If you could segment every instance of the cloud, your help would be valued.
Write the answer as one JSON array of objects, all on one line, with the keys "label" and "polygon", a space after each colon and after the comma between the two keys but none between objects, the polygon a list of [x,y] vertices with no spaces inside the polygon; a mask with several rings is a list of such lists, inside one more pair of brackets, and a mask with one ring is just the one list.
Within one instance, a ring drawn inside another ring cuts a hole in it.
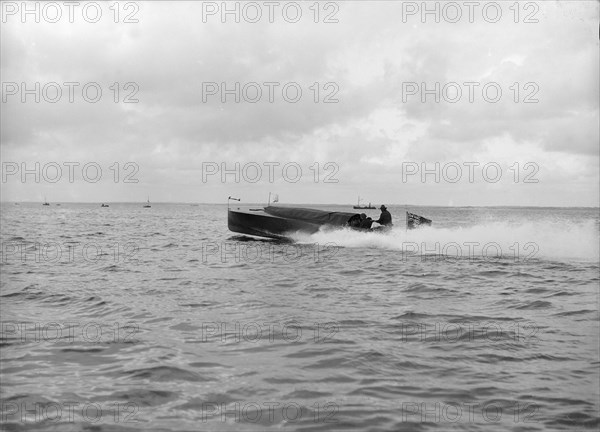
[{"label": "cloud", "polygon": [[[1,29],[3,82],[47,85],[52,81],[60,84],[64,95],[58,103],[21,101],[19,95],[3,94],[1,139],[3,160],[30,161],[96,160],[108,166],[115,161],[136,161],[144,174],[140,189],[159,184],[169,199],[185,199],[196,185],[202,162],[297,161],[303,164],[334,162],[340,167],[340,183],[318,190],[298,189],[298,201],[354,199],[356,187],[380,191],[381,185],[397,184],[403,162],[470,161],[477,157],[484,163],[497,158],[504,163],[533,161],[544,165],[544,204],[572,203],[574,192],[579,203],[598,205],[598,183],[582,186],[582,181],[597,179],[599,148],[598,123],[599,77],[597,28],[598,2],[537,2],[538,11],[521,6],[518,23],[509,4],[502,4],[502,19],[494,24],[485,20],[478,9],[471,24],[465,8],[460,23],[436,22],[431,14],[423,24],[421,15],[403,15],[403,3],[336,2],[326,9],[320,4],[318,22],[309,4],[302,4],[302,20],[291,24],[277,11],[271,24],[264,8],[261,23],[221,21],[219,15],[203,18],[203,2],[146,3],[134,14],[140,23],[114,23],[112,12],[103,4],[103,19],[93,24],[79,18],[73,23],[21,23],[11,15]],[[474,204],[507,199],[509,186],[495,190],[483,185],[467,195]],[[18,189],[3,183],[3,195],[23,199],[38,194],[34,185]],[[80,91],[86,83],[95,83],[103,89],[100,102],[86,102]],[[434,90],[437,82],[442,93],[437,103],[434,95],[406,95],[407,84]],[[69,197],[90,197],[85,185],[69,185]],[[68,102],[66,82],[78,82],[74,102]],[[562,195],[551,194],[548,188],[559,180],[567,185]],[[427,185],[428,203],[442,196]],[[299,102],[289,102],[298,87],[303,92]],[[239,103],[223,89],[235,89],[237,84]],[[232,185],[213,187],[215,198]],[[490,102],[497,87],[503,92],[497,102]],[[517,202],[528,204],[526,193],[518,196]],[[338,23],[323,23],[326,16],[334,17]],[[524,23],[526,16],[537,18],[537,23]],[[458,196],[462,189],[446,184]],[[126,97],[140,102],[123,103]],[[565,165],[551,163],[558,157]]]}]

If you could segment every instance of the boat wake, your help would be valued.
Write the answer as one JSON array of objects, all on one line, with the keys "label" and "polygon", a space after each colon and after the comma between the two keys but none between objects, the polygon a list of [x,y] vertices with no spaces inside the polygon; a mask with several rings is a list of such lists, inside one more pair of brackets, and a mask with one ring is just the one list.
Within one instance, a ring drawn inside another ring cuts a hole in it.
[{"label": "boat wake", "polygon": [[312,235],[297,233],[291,236],[296,243],[331,243],[341,247],[356,248],[371,248],[395,250],[422,255],[441,255],[460,258],[508,258],[523,261],[531,259],[561,259],[597,262],[600,256],[599,237],[598,227],[594,221],[566,224],[564,222],[540,221],[516,223],[512,222],[489,222],[468,227],[441,228],[434,226],[407,231],[403,228],[397,227],[389,233],[362,232],[349,229],[326,231],[322,230]]}]

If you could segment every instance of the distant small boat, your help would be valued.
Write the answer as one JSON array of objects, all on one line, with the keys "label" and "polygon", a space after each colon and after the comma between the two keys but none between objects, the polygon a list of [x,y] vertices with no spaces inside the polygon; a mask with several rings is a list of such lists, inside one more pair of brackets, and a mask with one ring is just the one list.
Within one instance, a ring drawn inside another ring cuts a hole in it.
[{"label": "distant small boat", "polygon": [[44,206],[48,206],[50,205],[47,201],[46,196],[44,202],[42,205]]},{"label": "distant small boat", "polygon": [[149,202],[149,198],[148,196],[147,203],[142,207],[145,208],[151,208],[150,201]]},{"label": "distant small boat", "polygon": [[376,207],[371,205],[370,201],[368,205],[369,206],[361,206],[360,203],[361,200],[359,196],[357,205],[353,206],[354,209],[375,209]]},{"label": "distant small boat", "polygon": [[109,207],[109,205],[103,203],[102,205],[101,203],[101,207]]}]

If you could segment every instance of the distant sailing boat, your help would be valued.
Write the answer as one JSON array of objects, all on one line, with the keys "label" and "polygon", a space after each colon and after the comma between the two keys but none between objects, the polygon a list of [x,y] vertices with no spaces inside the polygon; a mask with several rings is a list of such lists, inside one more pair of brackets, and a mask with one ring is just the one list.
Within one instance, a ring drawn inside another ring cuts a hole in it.
[{"label": "distant sailing boat", "polygon": [[142,207],[145,208],[151,208],[150,201],[149,203],[149,198],[148,196],[147,203]]},{"label": "distant sailing boat", "polygon": [[369,206],[361,206],[360,203],[361,200],[359,195],[357,205],[353,206],[354,209],[375,209],[375,207],[371,205],[370,201],[368,205]]},{"label": "distant sailing boat", "polygon": [[47,201],[46,197],[45,196],[44,203],[41,205],[45,206],[49,206],[50,205]]}]

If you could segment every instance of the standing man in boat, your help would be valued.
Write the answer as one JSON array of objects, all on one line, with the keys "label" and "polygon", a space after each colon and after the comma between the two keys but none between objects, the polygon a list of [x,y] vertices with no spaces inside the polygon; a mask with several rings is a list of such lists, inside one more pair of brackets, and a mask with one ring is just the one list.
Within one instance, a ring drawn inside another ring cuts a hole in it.
[{"label": "standing man in boat", "polygon": [[392,217],[385,205],[381,205],[380,208],[381,212],[380,216],[378,220],[374,221],[375,222],[383,226],[387,226],[391,227],[392,225]]}]

